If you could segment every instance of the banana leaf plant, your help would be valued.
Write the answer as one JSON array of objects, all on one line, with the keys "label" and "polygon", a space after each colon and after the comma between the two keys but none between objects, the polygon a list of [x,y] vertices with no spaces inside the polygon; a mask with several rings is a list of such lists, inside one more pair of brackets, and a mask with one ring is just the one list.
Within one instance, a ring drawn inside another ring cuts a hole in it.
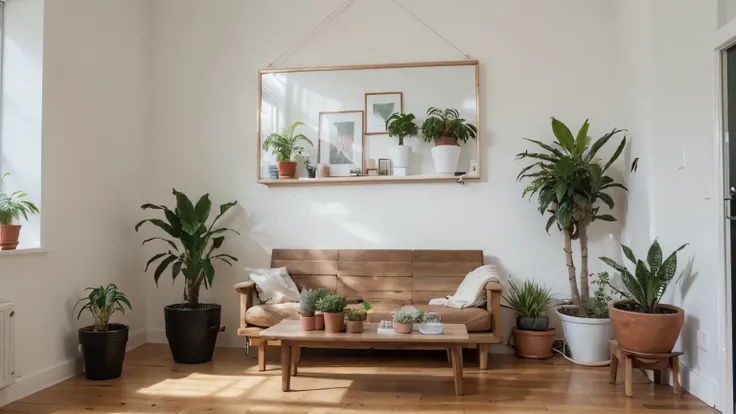
[{"label": "banana leaf plant", "polygon": [[134,228],[137,232],[144,223],[151,223],[166,233],[166,237],[152,237],[143,241],[143,245],[155,241],[166,243],[170,248],[165,252],[156,254],[147,261],[145,270],[147,271],[151,265],[160,260],[154,271],[154,280],[158,286],[159,277],[170,267],[173,282],[180,273],[185,277],[184,299],[193,308],[199,307],[199,295],[201,286],[208,288],[212,285],[215,275],[213,260],[219,260],[231,266],[238,259],[228,254],[214,254],[223,244],[226,232],[232,232],[239,235],[237,231],[223,227],[215,228],[217,222],[228,210],[237,205],[237,201],[222,204],[219,208],[219,214],[207,225],[212,205],[208,194],[201,196],[196,205],[184,194],[174,189],[173,193],[176,199],[176,205],[173,210],[164,205],[159,205],[148,203],[141,206],[143,210],[162,210],[166,219],[151,218],[140,221]]},{"label": "banana leaf plant", "polygon": [[[542,148],[545,152],[535,153],[525,151],[517,155],[517,160],[530,159],[535,162],[522,169],[516,180],[531,179],[529,185],[524,189],[522,197],[538,195],[538,211],[542,214],[550,214],[546,227],[547,233],[554,224],[563,233],[565,255],[572,301],[580,311],[582,303],[590,300],[590,291],[588,259],[588,227],[595,221],[617,221],[613,215],[600,213],[600,201],[610,209],[614,208],[614,201],[607,191],[618,188],[628,191],[623,184],[615,182],[606,172],[621,154],[626,146],[626,135],[621,141],[610,159],[604,163],[597,155],[610,139],[624,131],[616,128],[593,142],[588,135],[589,123],[587,119],[574,137],[565,124],[552,117],[552,131],[557,141],[548,144],[537,140],[525,139]],[[579,240],[581,253],[580,288],[578,284],[572,250],[572,240]]]}]

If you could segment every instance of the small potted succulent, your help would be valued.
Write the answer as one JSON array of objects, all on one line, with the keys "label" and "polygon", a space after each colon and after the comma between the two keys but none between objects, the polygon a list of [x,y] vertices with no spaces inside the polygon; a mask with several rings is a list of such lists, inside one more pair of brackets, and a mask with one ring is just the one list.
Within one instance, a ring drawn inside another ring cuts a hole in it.
[{"label": "small potted succulent", "polygon": [[549,318],[547,314],[551,304],[551,295],[550,290],[545,288],[533,281],[526,280],[520,289],[513,281],[509,282],[509,295],[504,297],[508,307],[514,310],[517,314],[516,327],[512,329],[517,356],[525,358],[542,359],[551,357],[555,336],[555,328],[549,329]]},{"label": "small potted succulent", "polygon": [[344,330],[344,311],[347,305],[346,297],[341,295],[327,295],[317,302],[316,309],[322,312],[324,316],[325,331],[331,333],[336,333]]},{"label": "small potted succulent", "polygon": [[413,324],[421,322],[423,320],[424,312],[417,309],[411,306],[405,306],[398,310],[394,315],[393,319],[395,332],[397,333],[408,334],[412,332]]},{"label": "small potted succulent", "polygon": [[[19,243],[19,237],[22,225],[16,223],[22,217],[27,221],[29,215],[39,214],[39,210],[33,202],[24,199],[28,195],[21,191],[16,191],[10,194],[0,191],[0,250],[15,250]],[[11,174],[6,172],[0,179],[0,187],[5,178]]]},{"label": "small potted succulent", "polygon": [[373,308],[370,303],[364,301],[360,307],[356,308],[346,309],[345,314],[345,318],[347,322],[347,333],[362,333],[364,329],[364,322],[367,318],[368,311]]},{"label": "small potted succulent", "polygon": [[323,288],[316,289],[315,310],[315,330],[325,330],[324,314],[320,311],[316,309],[316,304],[327,295],[327,291]]},{"label": "small potted succulent", "polygon": [[399,168],[408,169],[410,155],[412,151],[412,147],[403,145],[406,138],[417,136],[419,132],[419,128],[414,121],[416,118],[414,114],[403,114],[398,112],[391,115],[386,122],[386,129],[390,137],[394,137],[398,139],[398,146],[393,146],[389,147],[389,152],[394,169]]},{"label": "small potted succulent", "polygon": [[432,154],[437,174],[443,174],[452,175],[456,172],[458,160],[461,150],[459,142],[465,143],[470,139],[475,139],[477,135],[477,128],[459,116],[459,112],[455,109],[442,109],[431,107],[426,112],[427,117],[422,126],[422,132],[425,141],[430,143],[434,142],[435,146],[432,150]]},{"label": "small potted succulent", "polygon": [[276,156],[278,171],[278,179],[292,179],[296,178],[297,162],[292,158],[304,148],[298,145],[300,141],[304,141],[313,147],[313,144],[305,135],[301,134],[294,135],[297,127],[306,125],[301,122],[297,121],[289,128],[284,128],[281,134],[275,133],[270,134],[265,140],[262,147],[264,151],[271,151]]},{"label": "small potted succulent", "polygon": [[631,249],[622,244],[624,256],[634,264],[635,270],[633,274],[623,265],[605,257],[599,258],[620,273],[624,288],[618,289],[611,285],[612,289],[625,299],[608,304],[611,323],[620,347],[635,352],[657,354],[665,354],[671,352],[677,340],[684,321],[685,314],[684,310],[676,306],[659,303],[669,284],[673,279],[677,269],[677,253],[688,245],[682,245],[663,260],[662,249],[656,239],[648,251],[646,262],[635,257]]},{"label": "small potted succulent", "polygon": [[127,342],[129,335],[129,326],[108,322],[115,312],[125,313],[125,307],[131,310],[131,304],[124,294],[114,284],[110,284],[106,287],[101,286],[94,288],[90,287],[85,290],[90,292],[87,297],[80,299],[75,306],[73,312],[80,305],[82,305],[77,315],[78,320],[84,311],[89,311],[94,320],[94,324],[78,329],[78,339],[82,349],[85,368],[85,376],[91,380],[104,380],[121,377]]},{"label": "small potted succulent", "polygon": [[317,298],[317,291],[315,290],[305,288],[300,292],[299,309],[301,330],[306,331],[311,331],[315,329],[315,313]]}]

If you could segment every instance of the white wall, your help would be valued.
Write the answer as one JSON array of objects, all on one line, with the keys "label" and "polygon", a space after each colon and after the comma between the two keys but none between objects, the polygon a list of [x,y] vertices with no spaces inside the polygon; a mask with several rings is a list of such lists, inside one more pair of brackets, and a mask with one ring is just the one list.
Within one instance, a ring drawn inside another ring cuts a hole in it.
[{"label": "white wall", "polygon": [[[515,278],[536,278],[562,295],[568,295],[561,235],[555,232],[548,236],[544,230],[545,219],[536,210],[536,204],[520,198],[524,185],[514,180],[525,163],[513,161],[517,153],[531,147],[521,137],[552,140],[549,117],[556,116],[577,129],[587,117],[592,121],[591,135],[600,136],[615,126],[625,127],[617,63],[614,4],[606,0],[524,1],[476,1],[406,0],[402,3],[481,63],[481,105],[483,182],[462,187],[456,184],[369,185],[298,188],[268,188],[256,183],[257,73],[340,4],[340,0],[320,1],[275,0],[255,2],[224,0],[205,3],[193,0],[161,0],[154,2],[151,24],[151,174],[147,201],[172,203],[171,186],[196,195],[210,191],[217,202],[238,199],[244,208],[230,223],[244,233],[226,242],[227,250],[241,259],[235,270],[220,266],[214,289],[204,297],[222,303],[228,331],[218,343],[242,346],[234,331],[238,324],[238,298],[231,283],[244,277],[243,266],[267,266],[271,248],[404,248],[483,249],[489,259]],[[464,59],[464,57],[387,0],[360,0],[273,66],[283,67]],[[156,290],[149,274],[147,278],[148,327],[152,330],[151,339],[163,340],[163,305],[181,300],[182,285],[163,283]],[[618,225],[596,224],[591,234],[591,256],[617,256]],[[263,36],[278,22],[279,35]],[[598,260],[591,260],[591,271],[603,270]]]},{"label": "white wall", "polygon": [[[720,284],[719,263],[723,259],[719,251],[718,205],[720,201],[716,189],[716,172],[719,161],[714,150],[715,129],[714,96],[714,44],[717,8],[715,1],[657,0],[645,2],[628,0],[621,2],[622,48],[627,90],[626,105],[631,105],[630,126],[634,140],[630,150],[630,158],[639,157],[639,171],[629,175],[630,190],[627,219],[623,238],[642,256],[653,239],[658,237],[666,253],[686,242],[691,243],[678,257],[681,270],[690,261],[693,269],[681,281],[669,289],[664,301],[680,306],[686,310],[686,318],[679,345],[686,352],[682,360],[684,386],[691,392],[711,405],[716,404],[723,409],[721,376],[724,368],[724,357],[719,348],[719,327],[723,316],[719,311],[717,288]],[[703,350],[697,347],[697,330],[707,331],[710,343]]]},{"label": "white wall", "polygon": [[16,384],[0,392],[0,404],[37,390],[77,372],[77,345],[76,328],[89,323],[88,318],[77,323],[70,310],[86,286],[115,282],[129,297],[135,309],[120,320],[131,325],[132,344],[143,341],[145,305],[139,277],[140,265],[138,242],[133,231],[138,201],[142,198],[145,168],[141,160],[145,152],[144,115],[146,8],[144,0],[47,0],[43,9],[43,42],[43,152],[42,156],[43,242],[49,253],[36,255],[0,256],[0,299],[16,303],[16,371],[22,376]]}]

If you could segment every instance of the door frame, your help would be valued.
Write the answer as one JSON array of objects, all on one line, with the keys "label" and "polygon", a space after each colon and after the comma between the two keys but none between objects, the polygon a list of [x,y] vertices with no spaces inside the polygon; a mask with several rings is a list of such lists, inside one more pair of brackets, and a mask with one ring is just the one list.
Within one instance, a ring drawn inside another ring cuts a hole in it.
[{"label": "door frame", "polygon": [[718,198],[717,209],[717,216],[719,236],[718,248],[721,258],[717,265],[718,274],[717,287],[723,293],[718,296],[719,322],[718,342],[719,346],[718,353],[725,361],[721,376],[720,386],[716,396],[716,408],[720,408],[725,413],[735,413],[733,385],[734,383],[732,325],[733,321],[731,288],[732,289],[730,256],[732,247],[729,232],[725,231],[728,224],[725,198],[729,196],[726,187],[725,175],[728,171],[728,154],[726,154],[724,142],[731,140],[726,135],[726,113],[728,109],[728,102],[726,94],[727,83],[724,68],[726,63],[725,54],[727,49],[736,45],[736,24],[729,24],[718,31],[717,45],[714,50],[715,62],[715,136],[715,152],[717,160],[715,172],[715,193]]}]

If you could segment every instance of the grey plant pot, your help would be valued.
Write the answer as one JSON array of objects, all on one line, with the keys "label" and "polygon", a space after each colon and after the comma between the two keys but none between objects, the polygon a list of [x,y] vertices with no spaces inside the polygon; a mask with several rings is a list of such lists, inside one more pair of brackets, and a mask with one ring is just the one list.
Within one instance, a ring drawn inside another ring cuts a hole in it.
[{"label": "grey plant pot", "polygon": [[518,316],[516,320],[516,325],[517,329],[521,330],[534,331],[544,331],[548,330],[549,326],[549,316],[537,317],[524,317]]}]

